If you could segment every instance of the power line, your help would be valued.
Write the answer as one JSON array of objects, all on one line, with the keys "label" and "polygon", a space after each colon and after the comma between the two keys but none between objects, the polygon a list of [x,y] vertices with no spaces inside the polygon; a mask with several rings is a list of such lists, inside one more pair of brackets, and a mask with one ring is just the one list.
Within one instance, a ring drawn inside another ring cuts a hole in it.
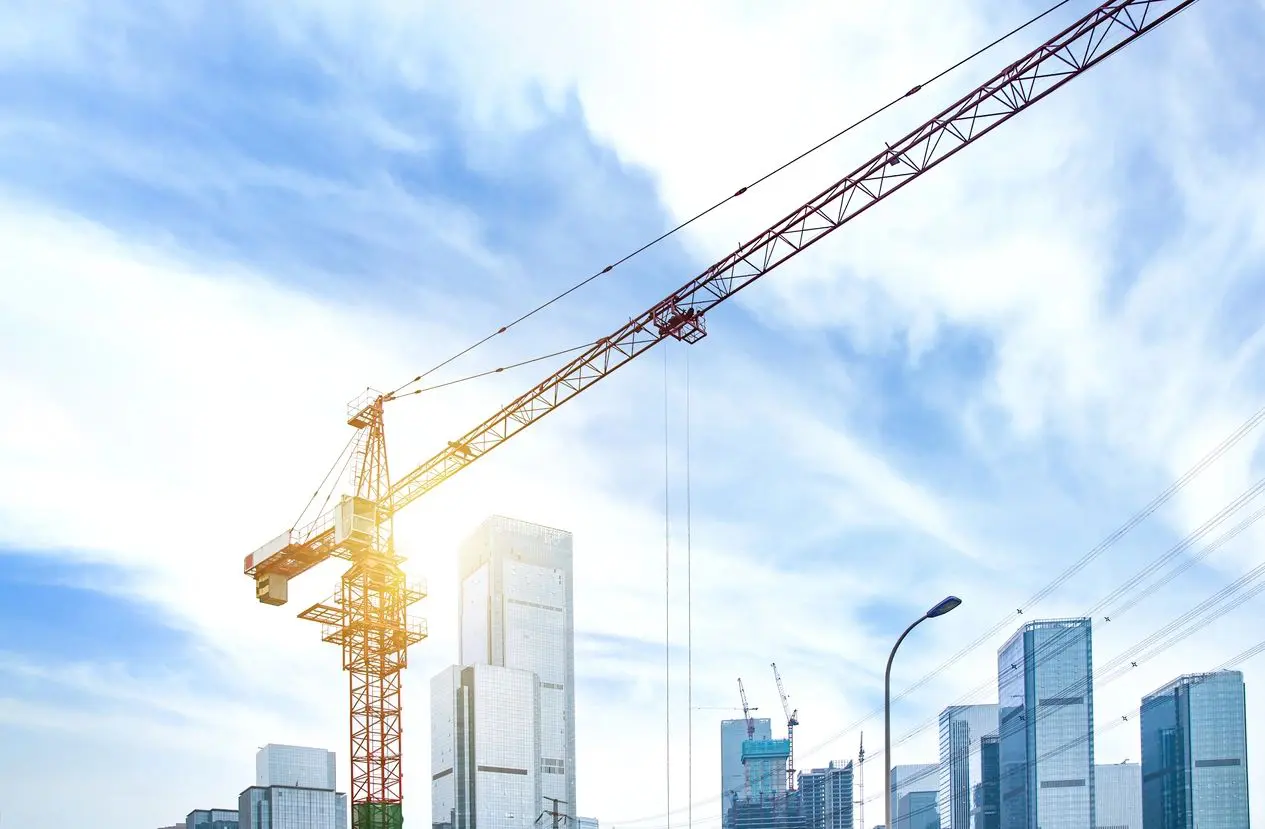
[{"label": "power line", "polygon": [[402,399],[407,396],[420,394],[455,385],[549,359],[569,354],[590,348],[597,343],[587,342],[580,345],[561,350],[472,374],[452,380],[421,388],[401,394],[398,390],[387,395],[387,399]]},{"label": "power line", "polygon": [[904,100],[913,96],[929,85],[941,79],[1066,5],[1071,0],[1061,0],[1050,7],[994,39],[946,68],[837,132],[798,154],[746,185],[630,252],[619,259],[571,286],[458,352],[447,358],[393,390],[388,396],[392,396],[478,348],[533,316],[669,238],[733,200],[868,122]]},{"label": "power line", "polygon": [[[1138,512],[1051,583],[1060,586],[1098,555],[1112,546],[1184,488],[1199,474],[1254,430],[1265,418],[1265,406],[1256,411],[1198,462]],[[900,700],[1013,622],[1013,616],[1008,615],[1003,621],[958,654],[894,698]],[[1190,546],[1190,539],[1198,540],[1229,518],[1235,511],[1227,507],[1195,531],[1174,549],[1184,550]],[[875,716],[871,713],[855,722],[834,736],[809,751],[817,751],[838,741]],[[616,821],[619,825],[637,824],[672,816],[672,811],[664,814],[651,815],[636,819]],[[1259,491],[1255,484],[1230,503],[1237,509],[1247,502],[1246,495]],[[1144,589],[1134,603],[1152,594],[1168,581],[1162,580]],[[1260,517],[1250,517],[1225,535],[1233,537]],[[925,725],[893,743],[900,744],[929,726]],[[1048,586],[1037,593],[1033,601],[1048,595],[1052,591]],[[708,805],[717,802],[717,798],[709,798],[690,805]],[[1224,535],[1212,544],[1218,546],[1229,540]],[[986,688],[987,684],[972,691],[971,696]],[[1172,556],[1167,553],[1159,559],[1161,563]],[[1113,591],[1114,598],[1121,598],[1123,592]],[[1155,568],[1154,562],[1142,572]]]},{"label": "power line", "polygon": [[[1105,724],[1051,748],[1038,757],[1038,761],[1048,759],[1090,739],[1101,735],[1120,726],[1140,711],[1140,706],[1113,718]],[[1219,665],[1209,673],[1231,670],[1265,651],[1265,639],[1247,648]],[[771,820],[748,818],[737,823],[737,829],[781,829],[785,825],[775,818]],[[641,829],[687,829],[681,824],[670,823],[641,827]],[[785,802],[789,792],[780,792],[765,802],[775,806],[778,800]],[[1048,707],[1044,713],[1037,713],[1038,721],[1053,714],[1054,709]],[[907,781],[914,782],[924,779],[930,772],[911,776]],[[1004,736],[999,728],[999,738],[1023,729],[1016,724]],[[865,801],[874,801],[883,795],[878,793]],[[710,813],[708,819],[719,819],[720,814]],[[980,750],[976,748],[967,753],[969,758]],[[1197,684],[1207,679],[1201,678],[1191,684]]]}]

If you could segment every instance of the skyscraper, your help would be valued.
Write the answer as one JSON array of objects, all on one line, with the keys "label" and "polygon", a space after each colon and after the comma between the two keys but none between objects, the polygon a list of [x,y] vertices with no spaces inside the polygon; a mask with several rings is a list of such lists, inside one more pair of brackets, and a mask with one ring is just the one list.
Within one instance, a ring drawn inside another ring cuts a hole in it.
[{"label": "skyscraper", "polygon": [[845,763],[830,763],[828,767],[799,773],[799,803],[800,825],[807,829],[854,829],[853,763],[849,761]]},{"label": "skyscraper", "polygon": [[432,829],[533,829],[543,810],[539,679],[534,673],[484,664],[447,668],[432,680]]},{"label": "skyscraper", "polygon": [[[929,820],[935,827],[939,825],[938,811],[936,806],[939,782],[939,764],[905,764],[892,766],[892,785],[891,798],[894,829],[923,829]],[[913,794],[922,795],[931,794],[930,798],[923,796],[911,798]]]},{"label": "skyscraper", "polygon": [[1091,620],[1079,619],[1037,621],[1026,624],[998,651],[1000,813],[1002,829],[1084,829],[1095,824],[1092,659]]},{"label": "skyscraper", "polygon": [[939,722],[940,756],[938,790],[938,803],[941,829],[983,829],[982,821],[975,820],[977,808],[974,802],[976,789],[983,781],[981,740],[986,736],[996,736],[998,729],[998,706],[994,704],[950,706],[941,711]]},{"label": "skyscraper", "polygon": [[972,786],[972,818],[974,822],[974,829],[1000,829],[1000,771],[998,738],[995,734],[982,737],[979,744],[980,768],[980,782]]},{"label": "skyscraper", "polygon": [[[495,811],[507,826],[516,825],[524,814],[529,827],[554,799],[571,824],[575,821],[574,637],[571,533],[495,515],[482,523],[460,549],[459,664],[432,680],[434,777],[450,770],[451,779],[433,777],[433,823],[468,827],[473,820],[482,829]],[[503,767],[484,759],[503,754],[514,759],[516,782],[480,783],[482,774],[496,774]],[[536,799],[530,810],[518,800],[530,791]],[[499,788],[508,800],[498,805],[497,796],[481,793]],[[536,752],[529,761],[519,757],[525,746]],[[466,670],[481,665],[502,670]]]},{"label": "skyscraper", "polygon": [[346,829],[348,822],[347,795],[335,791],[336,755],[324,749],[270,744],[258,751],[256,758],[256,784],[241,792],[238,803],[238,829]]},{"label": "skyscraper", "polygon": [[1146,829],[1245,829],[1249,826],[1245,691],[1241,671],[1222,671],[1182,676],[1143,698],[1141,713],[1143,813]]},{"label": "skyscraper", "polygon": [[336,788],[336,756],[334,752],[323,749],[279,744],[268,744],[258,751],[256,757],[256,778],[255,785],[264,787],[276,785],[291,786],[332,790]]},{"label": "skyscraper", "polygon": [[1097,826],[1115,829],[1143,829],[1141,794],[1142,781],[1140,763],[1127,763],[1097,765],[1095,769],[1095,805]]},{"label": "skyscraper", "polygon": [[903,794],[895,803],[893,814],[894,829],[940,829],[939,816],[937,805],[937,790],[914,790]]},{"label": "skyscraper", "polygon": [[[742,758],[742,744],[747,738],[747,724],[745,719],[730,719],[721,721],[722,825],[727,825],[726,821],[735,798],[744,796],[746,779]],[[767,718],[753,719],[754,733],[753,739],[762,740],[771,740],[771,720]]]}]

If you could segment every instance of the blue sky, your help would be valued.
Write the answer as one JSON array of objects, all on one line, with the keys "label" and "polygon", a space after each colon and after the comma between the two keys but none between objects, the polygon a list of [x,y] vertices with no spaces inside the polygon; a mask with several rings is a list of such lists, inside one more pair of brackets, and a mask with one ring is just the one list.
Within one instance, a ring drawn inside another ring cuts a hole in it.
[{"label": "blue sky", "polygon": [[[366,385],[394,386],[651,238],[1005,30],[1020,14],[1006,4],[913,2],[886,9],[807,3],[781,13],[699,2],[666,27],[653,2],[603,18],[586,5],[560,2],[547,32],[542,16],[495,4],[495,15],[371,3],[354,17],[336,3],[297,0],[260,9],[249,4],[25,5],[0,43],[0,400],[0,467],[12,471],[0,488],[0,812],[16,825],[36,825],[68,776],[84,788],[56,817],[108,827],[170,823],[194,808],[229,805],[250,779],[254,748],[268,741],[323,744],[345,754],[344,685],[335,654],[289,612],[333,589],[333,567],[312,573],[285,610],[255,606],[239,560],[289,522],[346,438],[342,403]],[[732,678],[742,674],[763,712],[777,709],[767,663],[777,660],[802,716],[800,765],[853,756],[858,733],[847,729],[879,700],[882,660],[894,630],[949,591],[967,603],[905,645],[896,680],[908,684],[1009,613],[1148,501],[1260,405],[1261,192],[1261,5],[1203,2],[711,315],[707,340],[689,350],[695,706],[736,705]],[[575,531],[580,810],[622,827],[664,827],[663,756],[664,356],[657,352],[629,367],[418,505],[398,526],[415,574],[431,580],[430,633],[406,676],[409,821],[426,820],[427,680],[455,655],[452,550],[486,513],[501,512]],[[1008,44],[453,366],[440,381],[593,340],[632,316],[1017,54]],[[1260,474],[1256,434],[1025,617],[1081,613],[1223,506]],[[543,375],[547,363],[396,404],[389,415],[393,469],[403,471]],[[1251,531],[1094,635],[1105,661],[1260,561]],[[685,722],[685,346],[667,350],[672,561],[673,719]],[[1213,667],[1254,643],[1252,602],[1098,693],[1106,723],[1172,675]],[[691,772],[698,818],[716,814],[716,712],[695,712],[693,770],[683,728],[672,737],[673,810],[682,809]],[[909,730],[987,677],[1009,628],[901,703],[895,730]],[[1137,756],[1136,735],[1114,728],[1098,748],[1104,763]],[[897,763],[934,759],[933,729],[910,741]],[[602,767],[657,781],[634,793],[590,770]],[[700,42],[728,43],[738,62],[698,52]],[[1265,676],[1248,663],[1249,699]]]}]

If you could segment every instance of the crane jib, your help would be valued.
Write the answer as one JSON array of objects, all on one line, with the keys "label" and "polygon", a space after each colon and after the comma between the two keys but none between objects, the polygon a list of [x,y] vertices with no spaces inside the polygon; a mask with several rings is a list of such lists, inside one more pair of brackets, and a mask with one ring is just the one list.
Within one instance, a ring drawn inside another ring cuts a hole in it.
[{"label": "crane jib", "polygon": [[[549,413],[669,336],[695,343],[705,335],[704,314],[749,285],[1063,85],[1191,5],[1198,0],[1109,0],[1006,68],[824,190],[665,298],[603,339],[395,482],[378,508],[392,515]],[[340,552],[331,542],[332,515],[328,514],[247,557],[245,572],[257,576],[278,567],[291,577]]]}]

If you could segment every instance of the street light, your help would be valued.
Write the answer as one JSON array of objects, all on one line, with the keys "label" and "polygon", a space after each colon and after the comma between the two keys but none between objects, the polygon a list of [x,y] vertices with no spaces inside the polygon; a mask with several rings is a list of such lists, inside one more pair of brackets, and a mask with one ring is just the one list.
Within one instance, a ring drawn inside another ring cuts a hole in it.
[{"label": "street light", "polygon": [[891,754],[890,709],[890,677],[891,667],[897,650],[908,634],[918,625],[927,619],[943,616],[958,607],[962,602],[958,597],[950,595],[946,597],[907,627],[897,640],[890,653],[885,672],[885,692],[884,703],[885,725],[885,749],[884,753],[885,765],[884,789],[885,809],[885,829],[892,829]]}]

